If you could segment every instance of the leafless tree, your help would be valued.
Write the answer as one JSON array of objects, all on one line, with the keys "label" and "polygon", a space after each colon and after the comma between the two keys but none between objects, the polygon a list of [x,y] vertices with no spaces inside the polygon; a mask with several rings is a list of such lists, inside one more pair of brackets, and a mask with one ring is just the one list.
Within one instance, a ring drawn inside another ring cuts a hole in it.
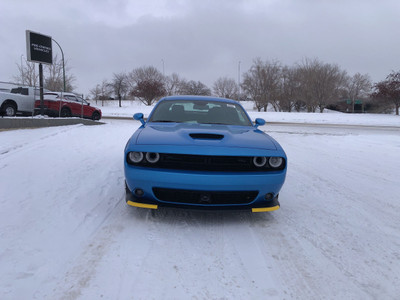
[{"label": "leafless tree", "polygon": [[134,69],[129,75],[130,93],[132,96],[136,97],[140,100],[147,105],[150,105],[167,93],[164,86],[164,77],[162,73],[152,66],[147,67],[142,67]]},{"label": "leafless tree", "polygon": [[299,96],[300,100],[305,102],[309,112],[315,112],[317,108],[322,113],[325,107],[338,99],[341,90],[344,86],[346,81],[346,72],[341,70],[338,65],[323,63],[317,59],[309,60],[311,59],[306,59],[298,66],[297,70],[300,84],[299,89]]},{"label": "leafless tree", "polygon": [[95,101],[96,101],[96,105],[97,104],[97,100],[101,99],[100,98],[101,93],[101,89],[100,84],[97,84],[96,87],[90,90],[90,93]]},{"label": "leafless tree", "polygon": [[359,73],[357,73],[351,77],[347,77],[346,82],[344,89],[345,97],[351,101],[352,105],[352,112],[354,112],[355,101],[359,99],[359,98],[363,98],[368,97],[369,93],[370,95],[372,85],[371,80],[368,74],[363,75]]},{"label": "leafless tree", "polygon": [[244,73],[243,77],[243,81],[241,85],[243,92],[247,94],[254,102],[259,112],[263,106],[268,103],[266,98],[262,90],[263,89],[262,85],[262,81],[261,79],[263,71],[261,70],[263,69],[260,61],[258,58],[253,64],[248,72]]},{"label": "leafless tree", "polygon": [[113,76],[112,80],[110,83],[111,88],[116,96],[119,102],[119,107],[122,107],[121,102],[122,98],[125,98],[126,94],[128,91],[129,87],[128,83],[128,79],[126,73],[120,72],[122,73],[114,73]]},{"label": "leafless tree", "polygon": [[400,71],[396,72],[392,71],[386,78],[384,81],[379,82],[374,85],[374,91],[372,95],[375,99],[390,101],[395,105],[396,115],[399,115],[400,103]]},{"label": "leafless tree", "polygon": [[143,67],[140,67],[133,70],[128,76],[128,82],[129,82],[131,86],[133,86],[138,82],[146,80],[149,81],[155,81],[162,82],[164,81],[164,77],[162,73],[156,68],[152,66],[147,66]]},{"label": "leafless tree", "polygon": [[249,71],[244,74],[241,86],[246,93],[254,100],[256,106],[259,111],[263,108],[265,112],[267,109],[268,103],[272,104],[275,110],[279,110],[279,103],[278,98],[281,75],[281,70],[282,68],[280,62],[276,61],[269,61],[263,62],[260,58],[254,59],[254,61]]},{"label": "leafless tree", "polygon": [[15,76],[13,76],[13,80],[22,85],[33,86],[38,86],[39,84],[39,75],[37,71],[36,73],[35,63],[26,61],[22,62],[21,60],[21,64],[17,64],[19,74]]},{"label": "leafless tree", "polygon": [[239,88],[237,83],[236,83],[234,79],[229,78],[225,77],[219,77],[214,83],[213,88],[214,94],[218,96],[219,97],[223,97],[233,99],[238,99]]},{"label": "leafless tree", "polygon": [[289,112],[296,108],[296,104],[299,105],[297,102],[297,95],[299,84],[297,73],[295,68],[290,67],[286,66],[282,68],[282,69],[279,93],[279,103],[281,110]]},{"label": "leafless tree", "polygon": [[90,90],[90,94],[92,95],[96,102],[97,105],[97,100],[101,100],[102,102],[102,106],[104,106],[104,100],[107,100],[111,98],[112,90],[111,85],[107,80],[103,80],[101,84],[97,84],[96,87]]},{"label": "leafless tree", "polygon": [[180,92],[180,94],[187,95],[198,95],[209,96],[211,95],[211,91],[206,85],[199,81],[195,81],[191,80],[192,81],[182,82]]},{"label": "leafless tree", "polygon": [[[273,107],[275,111],[281,111],[279,95],[280,93],[280,89],[282,78],[282,67],[280,63],[275,61],[274,62],[270,62],[266,63],[265,67],[266,73],[266,84],[268,88],[268,96],[269,100]],[[264,107],[264,110],[266,110],[266,107]]]},{"label": "leafless tree", "polygon": [[185,82],[185,80],[180,78],[178,74],[176,73],[174,73],[169,76],[166,76],[164,80],[166,92],[166,95],[170,96],[173,95],[177,95],[182,94],[182,88]]},{"label": "leafless tree", "polygon": [[[51,65],[44,65],[44,87],[49,90],[56,91],[64,91],[63,64],[61,58],[60,60],[56,54]],[[16,76],[14,76],[14,80],[19,83],[23,85],[32,86],[39,86],[39,76],[36,65],[38,64],[26,61],[21,64],[17,64],[19,74]],[[75,79],[74,75],[69,72],[68,62],[66,60],[64,64],[65,69],[65,73],[66,91],[71,92],[74,88],[73,83]]]},{"label": "leafless tree", "polygon": [[103,100],[109,100],[111,98],[112,92],[111,84],[105,79],[104,79],[101,84],[100,87],[100,99]]},{"label": "leafless tree", "polygon": [[[45,65],[45,73],[46,73],[44,81],[44,87],[52,91],[64,91],[64,84],[63,67],[63,63],[61,58],[60,60],[56,54],[53,60],[53,65]],[[69,73],[68,61],[64,61],[65,75],[65,92],[72,92],[74,89],[73,83],[75,79],[74,75],[70,74]]]},{"label": "leafless tree", "polygon": [[302,65],[298,65],[296,68],[297,77],[299,81],[299,84],[297,92],[297,96],[298,100],[295,106],[298,112],[302,107],[306,107],[308,112],[315,112],[317,105],[314,101],[313,96],[313,92],[312,87],[317,79],[314,79],[315,75],[311,66],[307,62]]}]

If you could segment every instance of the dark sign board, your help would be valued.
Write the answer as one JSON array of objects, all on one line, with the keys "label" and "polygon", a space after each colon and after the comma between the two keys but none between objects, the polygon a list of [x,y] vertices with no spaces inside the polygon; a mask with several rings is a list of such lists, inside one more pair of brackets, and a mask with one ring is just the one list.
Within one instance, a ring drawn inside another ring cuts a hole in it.
[{"label": "dark sign board", "polygon": [[27,53],[27,57],[28,61],[48,64],[52,64],[52,37],[44,35],[26,30]]}]

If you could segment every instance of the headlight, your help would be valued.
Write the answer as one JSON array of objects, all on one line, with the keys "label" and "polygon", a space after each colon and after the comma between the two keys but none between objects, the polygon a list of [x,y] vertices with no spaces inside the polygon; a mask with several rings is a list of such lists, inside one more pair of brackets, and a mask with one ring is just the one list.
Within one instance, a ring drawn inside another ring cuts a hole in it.
[{"label": "headlight", "polygon": [[160,157],[159,153],[149,152],[147,152],[146,155],[146,160],[150,163],[155,163],[159,161]]},{"label": "headlight", "polygon": [[142,161],[144,157],[144,154],[141,152],[129,152],[128,156],[130,161],[134,163],[138,163]]},{"label": "headlight", "polygon": [[254,157],[253,160],[253,164],[257,167],[261,167],[265,166],[266,162],[267,162],[267,158],[265,157]]},{"label": "headlight", "polygon": [[269,165],[273,168],[278,168],[282,166],[283,162],[283,158],[281,157],[270,157],[269,160]]}]

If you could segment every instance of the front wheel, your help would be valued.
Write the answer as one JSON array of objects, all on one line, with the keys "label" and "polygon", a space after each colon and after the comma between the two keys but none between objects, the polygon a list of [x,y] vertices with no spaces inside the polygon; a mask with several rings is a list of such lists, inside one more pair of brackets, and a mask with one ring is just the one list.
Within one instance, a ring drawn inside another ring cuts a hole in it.
[{"label": "front wheel", "polygon": [[99,112],[95,111],[96,112],[93,112],[92,116],[92,120],[99,120],[100,119],[100,115]]},{"label": "front wheel", "polygon": [[17,109],[15,105],[10,103],[6,103],[8,104],[3,105],[3,110],[6,116],[10,116],[8,117],[14,116],[16,115]]},{"label": "front wheel", "polygon": [[71,117],[71,113],[69,109],[67,108],[63,108],[61,111],[60,116],[63,117]]}]

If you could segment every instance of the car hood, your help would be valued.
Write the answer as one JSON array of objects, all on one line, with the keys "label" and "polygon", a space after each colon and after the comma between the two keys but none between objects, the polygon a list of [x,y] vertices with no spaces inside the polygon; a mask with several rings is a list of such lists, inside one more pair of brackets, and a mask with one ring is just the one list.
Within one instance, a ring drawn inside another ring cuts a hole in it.
[{"label": "car hood", "polygon": [[149,123],[141,128],[136,140],[136,145],[168,145],[203,146],[226,147],[255,148],[269,150],[275,150],[277,149],[273,139],[263,132],[253,127],[241,126],[202,124],[174,123],[164,124]]}]

